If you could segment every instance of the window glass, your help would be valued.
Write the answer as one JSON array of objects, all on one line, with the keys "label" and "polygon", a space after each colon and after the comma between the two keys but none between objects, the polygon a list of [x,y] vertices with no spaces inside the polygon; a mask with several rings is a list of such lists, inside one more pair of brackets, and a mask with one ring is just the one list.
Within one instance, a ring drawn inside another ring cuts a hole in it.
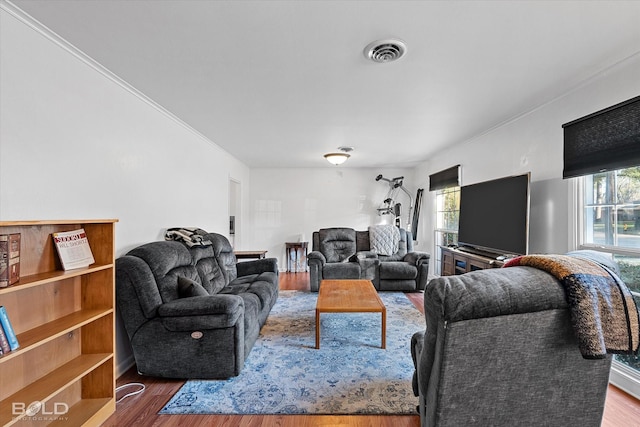
[{"label": "window glass", "polygon": [[[638,304],[640,304],[640,167],[635,167],[615,171],[605,172],[583,177],[583,197],[581,201],[582,221],[582,228],[580,232],[582,248],[593,249],[611,253],[618,264],[621,278],[629,288]],[[630,368],[635,373],[633,377],[640,383],[640,358],[636,355],[615,355],[615,361]]]},{"label": "window glass", "polygon": [[455,186],[436,191],[436,223],[434,241],[435,245],[434,252],[436,254],[435,267],[437,274],[440,274],[441,260],[441,252],[439,247],[457,244],[459,214],[460,198],[460,186]]},{"label": "window glass", "polygon": [[[618,264],[620,271],[620,277],[630,289],[638,306],[640,307],[640,256],[629,256],[615,255],[614,258]],[[615,355],[615,360],[636,370],[638,379],[640,380],[640,356],[636,355]]]},{"label": "window glass", "polygon": [[640,167],[586,176],[584,180],[585,185],[583,205],[583,244],[625,248],[640,249]]}]

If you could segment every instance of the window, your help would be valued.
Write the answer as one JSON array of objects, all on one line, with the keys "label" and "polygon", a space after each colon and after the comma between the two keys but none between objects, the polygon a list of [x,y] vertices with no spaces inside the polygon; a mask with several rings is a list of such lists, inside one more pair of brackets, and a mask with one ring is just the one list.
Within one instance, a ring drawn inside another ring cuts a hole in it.
[{"label": "window", "polygon": [[435,236],[434,240],[435,246],[433,253],[437,254],[435,263],[436,273],[441,274],[440,270],[441,266],[441,252],[439,246],[445,246],[453,244],[457,244],[460,197],[460,186],[454,186],[441,189],[436,191],[436,219]]},{"label": "window", "polygon": [[[578,235],[580,248],[596,250],[610,253],[618,263],[622,279],[632,292],[636,301],[640,304],[640,166],[595,174],[582,177],[579,200],[580,212]],[[640,358],[632,355],[614,355],[614,372],[618,372],[628,384],[617,384],[637,396],[640,394]],[[612,372],[612,382],[616,383],[614,374]]]}]

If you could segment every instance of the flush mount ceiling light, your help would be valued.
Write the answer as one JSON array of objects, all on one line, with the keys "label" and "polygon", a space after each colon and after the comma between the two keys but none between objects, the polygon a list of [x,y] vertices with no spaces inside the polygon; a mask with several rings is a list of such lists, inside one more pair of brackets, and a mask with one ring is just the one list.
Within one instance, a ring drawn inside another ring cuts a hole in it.
[{"label": "flush mount ceiling light", "polygon": [[346,147],[338,147],[339,152],[335,152],[324,154],[324,158],[331,163],[337,166],[345,162],[350,156],[349,152],[353,151],[354,147]]},{"label": "flush mount ceiling light", "polygon": [[395,39],[386,39],[375,41],[366,46],[363,53],[364,53],[365,57],[375,62],[386,63],[395,61],[401,58],[407,51],[406,45],[403,41]]}]

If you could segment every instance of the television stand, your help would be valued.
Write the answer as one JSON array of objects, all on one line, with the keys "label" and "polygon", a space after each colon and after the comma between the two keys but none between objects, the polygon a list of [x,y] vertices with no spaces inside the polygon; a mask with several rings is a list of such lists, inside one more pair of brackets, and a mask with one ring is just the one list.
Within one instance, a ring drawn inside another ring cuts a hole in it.
[{"label": "television stand", "polygon": [[468,246],[458,246],[456,249],[462,252],[471,254],[479,256],[484,258],[497,259],[497,257],[501,255],[501,254],[488,251],[485,251]]},{"label": "television stand", "polygon": [[441,254],[441,275],[443,276],[463,274],[468,272],[492,268],[501,268],[505,262],[496,260],[496,255],[478,251],[468,248],[463,249],[452,247],[440,246]]}]

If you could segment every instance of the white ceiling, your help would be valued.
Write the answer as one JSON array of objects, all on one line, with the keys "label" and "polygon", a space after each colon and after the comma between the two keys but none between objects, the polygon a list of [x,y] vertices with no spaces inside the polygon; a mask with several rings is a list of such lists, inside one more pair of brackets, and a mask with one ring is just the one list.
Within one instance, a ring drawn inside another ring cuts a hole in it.
[{"label": "white ceiling", "polygon": [[[13,0],[16,5],[134,87],[251,167],[332,167],[321,156],[339,146],[354,146],[352,158],[341,167],[412,167],[443,147],[464,142],[567,92],[616,63],[640,51],[640,1],[321,1],[91,0]],[[378,64],[364,59],[363,50],[371,41],[393,37],[404,40],[409,52],[396,63]]]}]

